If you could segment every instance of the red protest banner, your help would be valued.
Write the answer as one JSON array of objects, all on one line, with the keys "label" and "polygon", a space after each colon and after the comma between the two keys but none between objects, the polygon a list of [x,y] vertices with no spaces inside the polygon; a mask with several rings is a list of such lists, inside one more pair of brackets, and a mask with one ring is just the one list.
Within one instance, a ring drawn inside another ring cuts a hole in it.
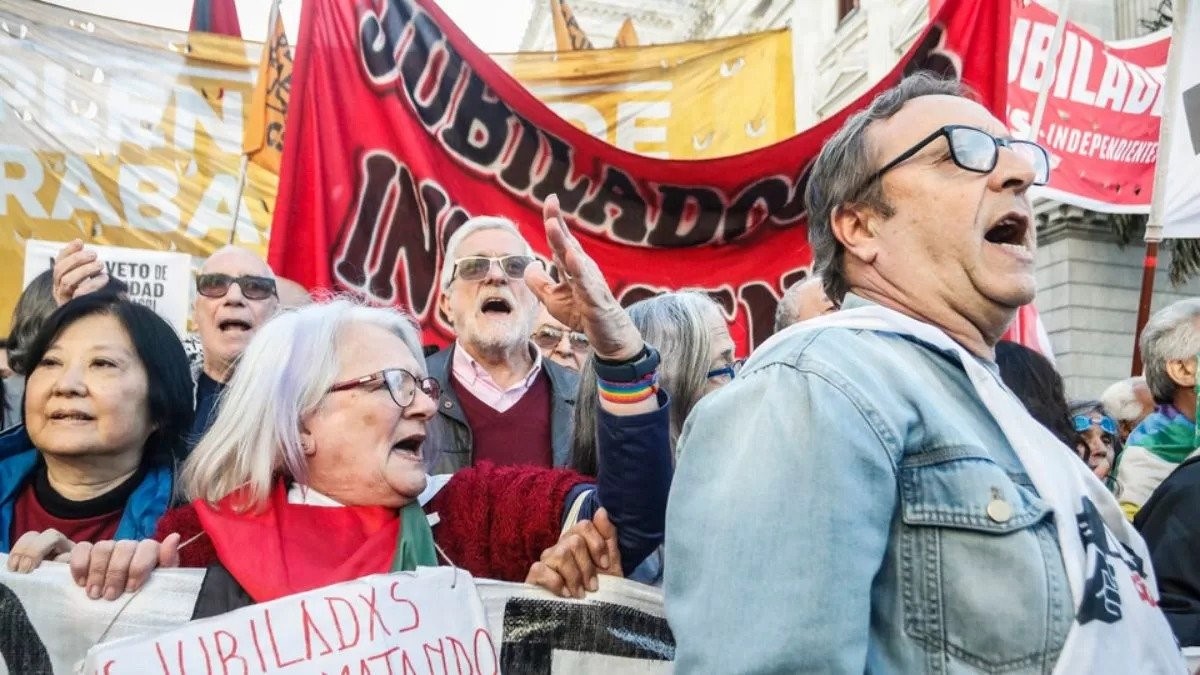
[{"label": "red protest banner", "polygon": [[781,287],[801,276],[811,261],[803,207],[804,169],[846,117],[907,73],[924,67],[961,76],[1001,118],[1008,84],[1004,76],[1012,0],[963,0],[945,5],[895,69],[850,106],[811,129],[774,146],[736,156],[700,161],[659,160],[626,153],[582,132],[552,112],[469,41],[431,0],[396,0],[361,3],[315,0],[304,4],[279,190],[268,259],[276,272],[310,287],[348,290],[409,309],[422,322],[427,342],[446,343],[454,333],[437,311],[437,276],[446,239],[471,215],[499,215],[513,219],[540,253],[546,251],[540,213],[545,197],[557,193],[568,219],[624,304],[665,289],[703,288],[722,305],[743,354],[768,336]]},{"label": "red protest banner", "polygon": [[[1105,43],[1068,21],[1037,140],[1050,151],[1053,170],[1045,196],[1094,210],[1119,213],[1148,213],[1156,160],[1165,68],[1170,38],[1168,30],[1134,40]],[[1039,91],[1047,69],[1057,16],[1034,2],[1016,3],[1009,62],[1008,125],[1016,134],[1028,137]]]}]

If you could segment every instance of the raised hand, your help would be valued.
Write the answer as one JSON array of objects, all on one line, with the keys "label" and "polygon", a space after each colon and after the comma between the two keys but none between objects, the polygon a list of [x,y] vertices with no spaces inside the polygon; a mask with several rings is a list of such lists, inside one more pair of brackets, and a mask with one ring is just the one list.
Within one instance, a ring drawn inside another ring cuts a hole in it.
[{"label": "raised hand", "polygon": [[546,199],[543,211],[545,231],[555,264],[560,272],[561,279],[557,284],[539,265],[526,267],[525,282],[554,317],[571,328],[586,333],[597,356],[603,359],[617,361],[629,360],[637,356],[643,347],[642,337],[627,314],[613,296],[604,277],[595,261],[586,254],[579,242],[568,229],[562,217],[557,197],[553,194]]},{"label": "raised hand", "polygon": [[108,282],[108,276],[103,263],[94,251],[85,250],[81,240],[77,239],[67,244],[56,256],[52,273],[52,291],[56,304],[60,306],[76,297],[99,290]]}]

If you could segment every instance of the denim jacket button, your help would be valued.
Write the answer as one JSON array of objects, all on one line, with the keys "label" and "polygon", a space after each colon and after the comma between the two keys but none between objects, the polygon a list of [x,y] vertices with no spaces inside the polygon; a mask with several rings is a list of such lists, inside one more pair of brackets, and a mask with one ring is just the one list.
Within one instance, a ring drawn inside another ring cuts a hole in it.
[{"label": "denim jacket button", "polygon": [[1004,523],[1011,519],[1013,515],[1013,508],[1007,501],[998,498],[990,501],[986,507],[986,511],[989,518],[997,523]]}]

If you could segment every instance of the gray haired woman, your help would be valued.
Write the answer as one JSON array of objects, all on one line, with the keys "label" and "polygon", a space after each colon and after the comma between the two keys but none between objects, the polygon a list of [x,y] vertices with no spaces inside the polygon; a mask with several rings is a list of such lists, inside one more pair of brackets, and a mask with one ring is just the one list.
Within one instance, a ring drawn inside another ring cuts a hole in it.
[{"label": "gray haired woman", "polygon": [[[670,409],[669,416],[647,416],[645,424],[668,424],[671,455],[675,457],[676,445],[687,416],[702,397],[732,381],[740,365],[734,358],[734,343],[718,305],[706,295],[692,291],[666,293],[640,301],[627,308],[628,314],[646,342],[655,346],[661,354],[658,381],[662,404]],[[570,467],[586,475],[598,475],[599,468],[598,456],[613,457],[628,453],[613,453],[612,445],[637,443],[642,439],[623,439],[603,432],[598,417],[604,412],[595,407],[579,405],[575,410],[575,423]],[[656,585],[662,582],[662,558],[656,551],[628,575],[633,580]],[[592,400],[597,394],[597,376],[590,360],[582,369],[578,401]],[[643,521],[651,521],[643,514],[647,506],[627,508],[628,512],[641,513]],[[632,495],[622,495],[619,500],[626,503],[637,499]],[[606,471],[621,470],[625,467],[605,467]],[[615,522],[618,529],[627,529],[625,523]]]}]

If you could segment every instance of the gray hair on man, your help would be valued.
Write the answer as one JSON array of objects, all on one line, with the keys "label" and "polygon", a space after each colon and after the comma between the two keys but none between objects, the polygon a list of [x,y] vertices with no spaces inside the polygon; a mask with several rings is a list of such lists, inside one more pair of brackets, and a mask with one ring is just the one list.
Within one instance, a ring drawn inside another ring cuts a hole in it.
[{"label": "gray hair on man", "polygon": [[342,296],[282,313],[263,325],[245,350],[223,397],[216,420],[183,465],[181,483],[185,497],[215,503],[242,487],[248,489],[244,509],[263,504],[268,497],[274,474],[281,469],[302,485],[307,482],[307,463],[300,436],[301,420],[319,406],[338,375],[340,336],[354,325],[376,325],[396,335],[404,342],[424,371],[424,360],[416,324],[409,316],[393,308],[370,307]]},{"label": "gray hair on man", "polygon": [[1145,383],[1145,377],[1131,377],[1116,382],[1105,389],[1100,398],[1104,412],[1118,422],[1138,419],[1142,417],[1144,412],[1143,404],[1138,398],[1136,390],[1137,385]]},{"label": "gray hair on man", "polygon": [[1143,362],[1146,382],[1155,401],[1160,404],[1173,402],[1177,386],[1168,373],[1168,363],[1173,360],[1187,360],[1196,358],[1200,351],[1200,298],[1191,298],[1176,302],[1160,310],[1151,316],[1140,337],[1139,346]]},{"label": "gray hair on man", "polygon": [[868,181],[881,164],[869,142],[867,131],[872,122],[892,118],[909,100],[931,95],[968,96],[969,90],[959,82],[939,78],[924,71],[903,80],[874,99],[868,108],[855,114],[826,142],[813,166],[806,188],[805,200],[808,210],[808,233],[813,255],[814,268],[820,269],[827,297],[839,307],[850,286],[844,275],[844,247],[837,239],[832,230],[833,215],[843,204],[858,203],[876,210],[885,218],[891,217],[893,210],[884,197],[880,180]]},{"label": "gray hair on man", "polygon": [[466,238],[477,232],[487,230],[502,230],[508,232],[523,242],[525,255],[534,256],[532,248],[514,223],[506,218],[495,216],[477,216],[466,220],[453,234],[446,243],[440,277],[440,286],[443,291],[447,290],[452,284],[458,248]]}]

